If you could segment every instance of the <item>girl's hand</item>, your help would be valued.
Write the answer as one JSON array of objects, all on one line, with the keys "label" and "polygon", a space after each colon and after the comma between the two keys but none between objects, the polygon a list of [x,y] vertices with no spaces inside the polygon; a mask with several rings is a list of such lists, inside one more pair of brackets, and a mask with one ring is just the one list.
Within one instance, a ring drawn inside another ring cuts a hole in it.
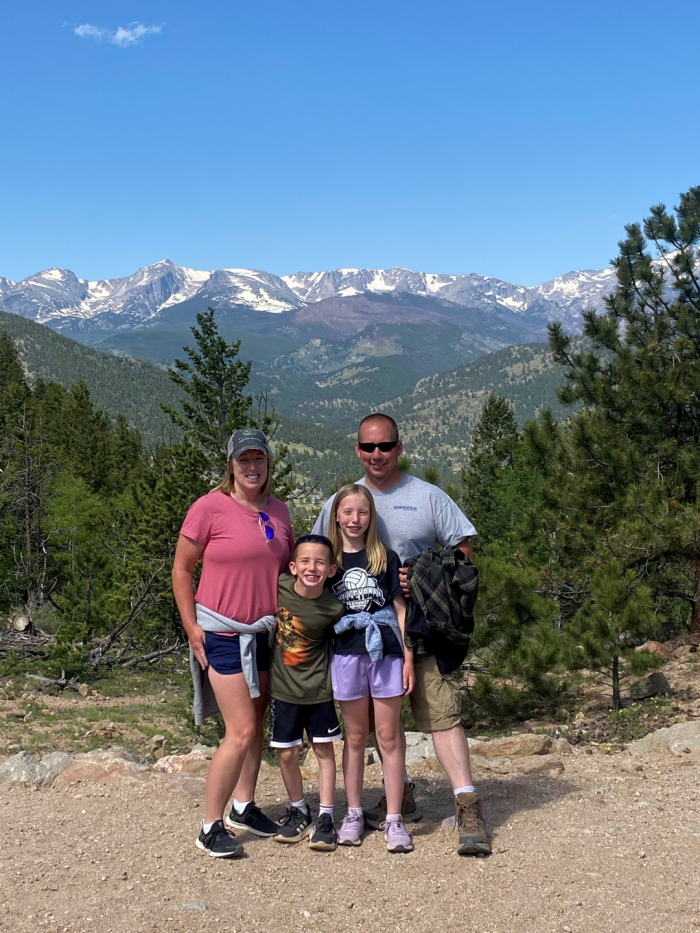
[{"label": "girl's hand", "polygon": [[404,658],[403,669],[403,680],[404,694],[409,695],[415,687],[415,677],[413,657],[407,657]]},{"label": "girl's hand", "polygon": [[192,649],[193,653],[203,671],[208,666],[208,662],[205,651],[205,632],[198,624],[187,631],[189,643]]}]

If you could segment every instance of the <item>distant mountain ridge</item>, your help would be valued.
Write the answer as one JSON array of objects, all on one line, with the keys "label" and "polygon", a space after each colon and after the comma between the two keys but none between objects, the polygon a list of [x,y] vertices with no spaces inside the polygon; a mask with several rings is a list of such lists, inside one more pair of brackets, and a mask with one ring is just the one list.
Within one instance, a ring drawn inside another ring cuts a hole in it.
[{"label": "distant mountain ridge", "polygon": [[[259,270],[241,269],[196,270],[163,260],[122,278],[90,281],[78,277],[73,271],[52,268],[15,282],[0,276],[0,309],[45,324],[64,333],[91,338],[152,327],[173,319],[172,310],[189,302],[187,310],[194,321],[194,305],[201,309],[209,304],[236,312],[265,312],[283,317],[285,326],[298,312],[306,312],[307,319],[318,321],[323,304],[332,300],[351,310],[361,298],[405,298],[405,307],[414,307],[412,300],[428,299],[434,307],[443,307],[452,321],[461,308],[484,313],[508,313],[525,321],[529,332],[542,331],[547,321],[560,320],[573,332],[580,330],[581,312],[588,307],[600,307],[604,296],[614,288],[614,270],[586,270],[567,273],[541,285],[526,287],[475,274],[453,275],[420,272],[404,269],[338,269],[321,272],[299,272],[282,277]],[[362,318],[353,332],[363,329],[370,322]],[[506,333],[502,344],[510,342]]]},{"label": "distant mountain ridge", "polygon": [[[310,481],[320,480],[323,490],[340,476],[356,475],[353,436],[360,418],[378,408],[392,413],[400,423],[408,454],[419,469],[428,464],[437,465],[444,476],[464,465],[471,436],[487,394],[492,390],[509,400],[521,425],[544,407],[551,407],[558,418],[568,414],[557,402],[556,391],[564,378],[546,345],[530,343],[485,354],[455,368],[420,378],[407,370],[400,355],[386,357],[382,367],[377,360],[354,363],[321,376],[285,371],[253,373],[248,390],[254,395],[263,390],[281,419],[276,441],[290,444],[297,474]],[[177,407],[183,395],[163,369],[148,362],[101,353],[35,322],[0,311],[0,329],[8,332],[14,340],[26,374],[32,385],[38,378],[59,382],[67,388],[80,379],[88,384],[95,404],[114,416],[119,411],[140,431],[150,446],[173,435],[170,421],[160,408],[160,401]]]}]

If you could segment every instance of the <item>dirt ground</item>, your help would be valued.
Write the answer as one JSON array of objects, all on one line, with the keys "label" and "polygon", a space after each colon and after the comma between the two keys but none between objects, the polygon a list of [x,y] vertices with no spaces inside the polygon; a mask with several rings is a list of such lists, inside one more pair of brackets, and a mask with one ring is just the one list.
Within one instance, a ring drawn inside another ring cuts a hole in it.
[{"label": "dirt ground", "polygon": [[[416,850],[410,855],[388,855],[380,833],[367,833],[361,848],[322,853],[309,850],[305,843],[287,847],[241,833],[247,857],[235,861],[211,860],[193,845],[202,811],[204,777],[185,774],[154,776],[135,786],[76,784],[60,789],[36,790],[17,785],[0,785],[0,931],[94,933],[200,930],[203,926],[240,933],[275,933],[279,931],[438,931],[466,933],[589,933],[652,930],[656,933],[680,933],[700,929],[700,810],[697,766],[660,755],[642,759],[642,771],[626,770],[618,756],[580,753],[566,758],[564,772],[556,777],[536,775],[479,780],[495,854],[483,859],[458,858],[453,852],[453,839],[441,820],[451,813],[451,794],[442,775],[416,772],[418,797],[426,815],[412,830]],[[283,815],[285,797],[278,769],[264,765],[257,800],[273,818]],[[376,799],[379,766],[371,766],[366,800]]]}]

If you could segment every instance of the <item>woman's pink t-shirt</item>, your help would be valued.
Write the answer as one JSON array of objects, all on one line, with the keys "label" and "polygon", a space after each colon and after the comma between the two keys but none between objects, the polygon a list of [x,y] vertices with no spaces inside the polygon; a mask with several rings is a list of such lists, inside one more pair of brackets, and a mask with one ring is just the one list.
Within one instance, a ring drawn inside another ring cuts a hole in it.
[{"label": "woman's pink t-shirt", "polygon": [[181,529],[183,535],[204,546],[202,557],[202,572],[195,600],[206,607],[240,623],[249,624],[266,615],[274,615],[276,608],[278,575],[287,570],[294,541],[288,507],[278,499],[270,496],[265,512],[270,518],[275,534],[274,539],[268,542],[259,524],[258,512],[247,509],[226,493],[216,490],[195,501],[188,512]]}]

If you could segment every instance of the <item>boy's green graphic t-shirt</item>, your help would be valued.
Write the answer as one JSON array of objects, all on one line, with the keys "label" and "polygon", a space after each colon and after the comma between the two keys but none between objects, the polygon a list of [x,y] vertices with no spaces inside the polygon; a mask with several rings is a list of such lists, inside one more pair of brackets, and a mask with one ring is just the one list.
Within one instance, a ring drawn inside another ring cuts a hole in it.
[{"label": "boy's green graphic t-shirt", "polygon": [[276,617],[277,626],[270,670],[269,691],[272,698],[290,703],[307,705],[333,700],[330,670],[332,625],[344,614],[344,605],[326,590],[317,599],[308,599],[298,595],[294,590],[294,576],[284,574],[279,577]]}]

